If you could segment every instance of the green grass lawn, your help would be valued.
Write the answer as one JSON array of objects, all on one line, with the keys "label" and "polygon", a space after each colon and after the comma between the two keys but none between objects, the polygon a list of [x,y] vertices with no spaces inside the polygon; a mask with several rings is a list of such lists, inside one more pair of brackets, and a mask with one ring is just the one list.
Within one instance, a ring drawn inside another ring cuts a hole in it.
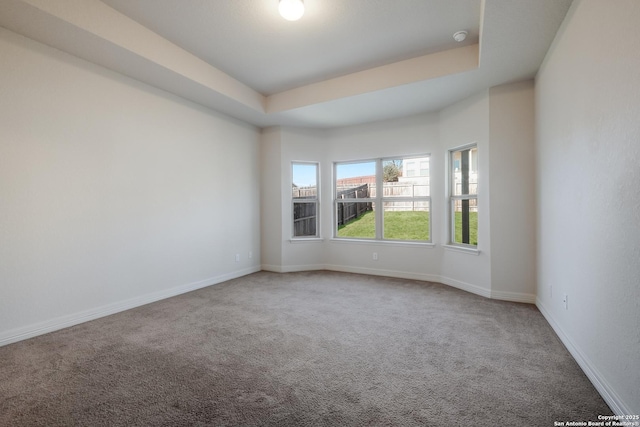
[{"label": "green grass lawn", "polygon": [[[477,220],[477,212],[469,212],[469,221],[470,235],[469,234],[470,243],[468,244],[477,245],[477,231],[478,227]],[[455,243],[462,243],[462,212],[455,212]]]},{"label": "green grass lawn", "polygon": [[373,211],[369,211],[361,216],[348,222],[344,225],[340,225],[338,228],[338,237],[374,238],[375,238],[375,214]]},{"label": "green grass lawn", "polygon": [[[385,213],[384,220],[385,227],[384,238],[395,240],[415,240],[422,241],[429,240],[429,216],[428,212],[422,211],[390,211]],[[339,226],[338,231],[338,237],[371,238],[375,238],[375,212],[369,211],[360,217],[351,221],[345,225]],[[477,245],[477,212],[470,212],[470,244]],[[461,243],[462,239],[462,229],[461,225],[462,221],[460,212],[456,212],[455,219],[455,243]]]},{"label": "green grass lawn", "polygon": [[[389,211],[384,213],[384,222],[385,226],[384,235],[384,239],[401,240],[429,240],[429,213],[425,211]],[[370,211],[343,226],[340,226],[338,230],[338,237],[375,238],[375,213]]]},{"label": "green grass lawn", "polygon": [[389,211],[384,213],[384,238],[398,240],[414,240],[429,241],[429,212],[425,211]]}]

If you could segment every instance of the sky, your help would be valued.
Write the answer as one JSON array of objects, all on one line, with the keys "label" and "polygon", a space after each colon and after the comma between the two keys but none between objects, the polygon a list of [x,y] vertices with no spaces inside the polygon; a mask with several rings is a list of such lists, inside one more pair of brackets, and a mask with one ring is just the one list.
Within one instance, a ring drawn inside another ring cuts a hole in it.
[{"label": "sky", "polygon": [[316,171],[318,164],[293,164],[293,182],[296,186],[301,187],[315,186],[316,184],[317,175]]},{"label": "sky", "polygon": [[[376,161],[367,161],[369,162],[364,162],[345,164],[339,164],[337,168],[337,179],[347,178],[351,177],[375,175]],[[299,187],[312,186],[316,186],[316,172],[317,164],[308,163],[310,164],[293,164],[293,183]]]},{"label": "sky", "polygon": [[375,175],[376,171],[376,161],[369,161],[367,162],[354,163],[344,164],[339,164],[337,167],[337,179],[349,178],[351,177],[366,176]]}]

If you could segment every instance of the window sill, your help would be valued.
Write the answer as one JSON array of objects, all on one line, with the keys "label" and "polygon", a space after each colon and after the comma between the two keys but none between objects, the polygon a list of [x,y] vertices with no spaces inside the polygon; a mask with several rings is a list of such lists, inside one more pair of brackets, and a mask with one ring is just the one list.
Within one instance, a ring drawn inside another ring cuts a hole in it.
[{"label": "window sill", "polygon": [[457,252],[466,253],[466,254],[478,256],[481,253],[478,249],[470,247],[466,247],[453,245],[445,244],[446,245],[442,245],[445,249],[450,251]]},{"label": "window sill", "polygon": [[421,242],[399,241],[385,241],[370,239],[359,239],[337,238],[330,238],[331,243],[350,244],[364,244],[368,245],[391,246],[418,247],[423,248],[431,248],[435,247],[435,244],[428,242]]},{"label": "window sill", "polygon": [[310,237],[308,238],[292,238],[288,241],[292,244],[309,243],[320,243],[324,241],[324,238],[318,237]]}]

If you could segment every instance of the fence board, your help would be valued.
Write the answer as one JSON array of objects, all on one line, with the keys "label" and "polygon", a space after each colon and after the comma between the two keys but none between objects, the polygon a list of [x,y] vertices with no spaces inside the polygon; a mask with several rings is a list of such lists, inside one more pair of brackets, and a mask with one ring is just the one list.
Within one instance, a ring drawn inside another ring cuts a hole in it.
[{"label": "fence board", "polygon": [[316,221],[317,213],[317,203],[315,202],[294,202],[293,206],[294,226],[294,236],[298,237],[301,236],[317,236],[317,219]]},{"label": "fence board", "polygon": [[[372,210],[372,203],[368,202],[339,202],[337,205],[337,221],[338,225],[343,225],[361,216],[365,213]],[[337,192],[337,199],[365,199],[370,197],[369,188],[369,184],[365,184],[360,186],[345,189]]]}]

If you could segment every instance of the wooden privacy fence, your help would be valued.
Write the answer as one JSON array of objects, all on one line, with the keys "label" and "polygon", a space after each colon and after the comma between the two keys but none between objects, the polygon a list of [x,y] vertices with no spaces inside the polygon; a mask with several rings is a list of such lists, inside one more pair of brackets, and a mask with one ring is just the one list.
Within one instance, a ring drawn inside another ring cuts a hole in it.
[{"label": "wooden privacy fence", "polygon": [[[341,203],[340,201],[337,205],[337,222],[339,226],[348,223],[348,222],[361,216],[365,213],[372,210],[372,202],[347,202]],[[337,192],[337,199],[357,199],[370,197],[369,190],[369,184],[365,184],[363,185],[343,190]]]},{"label": "wooden privacy fence", "polygon": [[292,187],[292,195],[294,200],[293,207],[294,227],[293,236],[316,236],[317,219],[317,187],[312,187]]},{"label": "wooden privacy fence", "polygon": [[[422,182],[418,183],[414,182],[383,182],[383,197],[387,198],[390,197],[423,197],[429,195],[429,178],[421,178]],[[375,184],[371,188],[371,192],[375,195]]]},{"label": "wooden privacy fence", "polygon": [[294,221],[294,236],[316,236],[316,228],[317,204],[314,202],[307,203],[301,202],[303,203],[294,203],[293,207]]},{"label": "wooden privacy fence", "polygon": [[317,187],[313,186],[314,187],[293,187],[292,190],[292,195],[293,199],[308,198],[315,198],[317,195]]},{"label": "wooden privacy fence", "polygon": [[[292,189],[294,202],[293,206],[294,222],[294,236],[315,236],[317,231],[317,187],[295,187]],[[376,184],[364,184],[357,187],[345,188],[336,192],[337,204],[337,222],[339,226],[344,225],[368,212],[373,210],[373,203],[363,201],[354,201],[353,199],[364,199],[376,197]],[[423,197],[429,194],[429,181],[422,184],[408,183],[386,183],[383,187],[383,197]],[[429,210],[428,204],[424,201],[389,200],[385,202],[385,211],[394,210],[402,211],[423,210]],[[352,199],[348,202],[341,202],[340,199]]]},{"label": "wooden privacy fence", "polygon": [[[394,211],[423,211],[429,209],[429,202],[424,199],[408,200],[406,198],[423,198],[429,196],[429,178],[421,178],[421,183],[409,182],[385,182],[383,185],[383,196],[385,199],[383,204],[385,212]],[[371,192],[375,194],[375,188],[370,188]],[[400,198],[405,198],[404,201]]]}]

